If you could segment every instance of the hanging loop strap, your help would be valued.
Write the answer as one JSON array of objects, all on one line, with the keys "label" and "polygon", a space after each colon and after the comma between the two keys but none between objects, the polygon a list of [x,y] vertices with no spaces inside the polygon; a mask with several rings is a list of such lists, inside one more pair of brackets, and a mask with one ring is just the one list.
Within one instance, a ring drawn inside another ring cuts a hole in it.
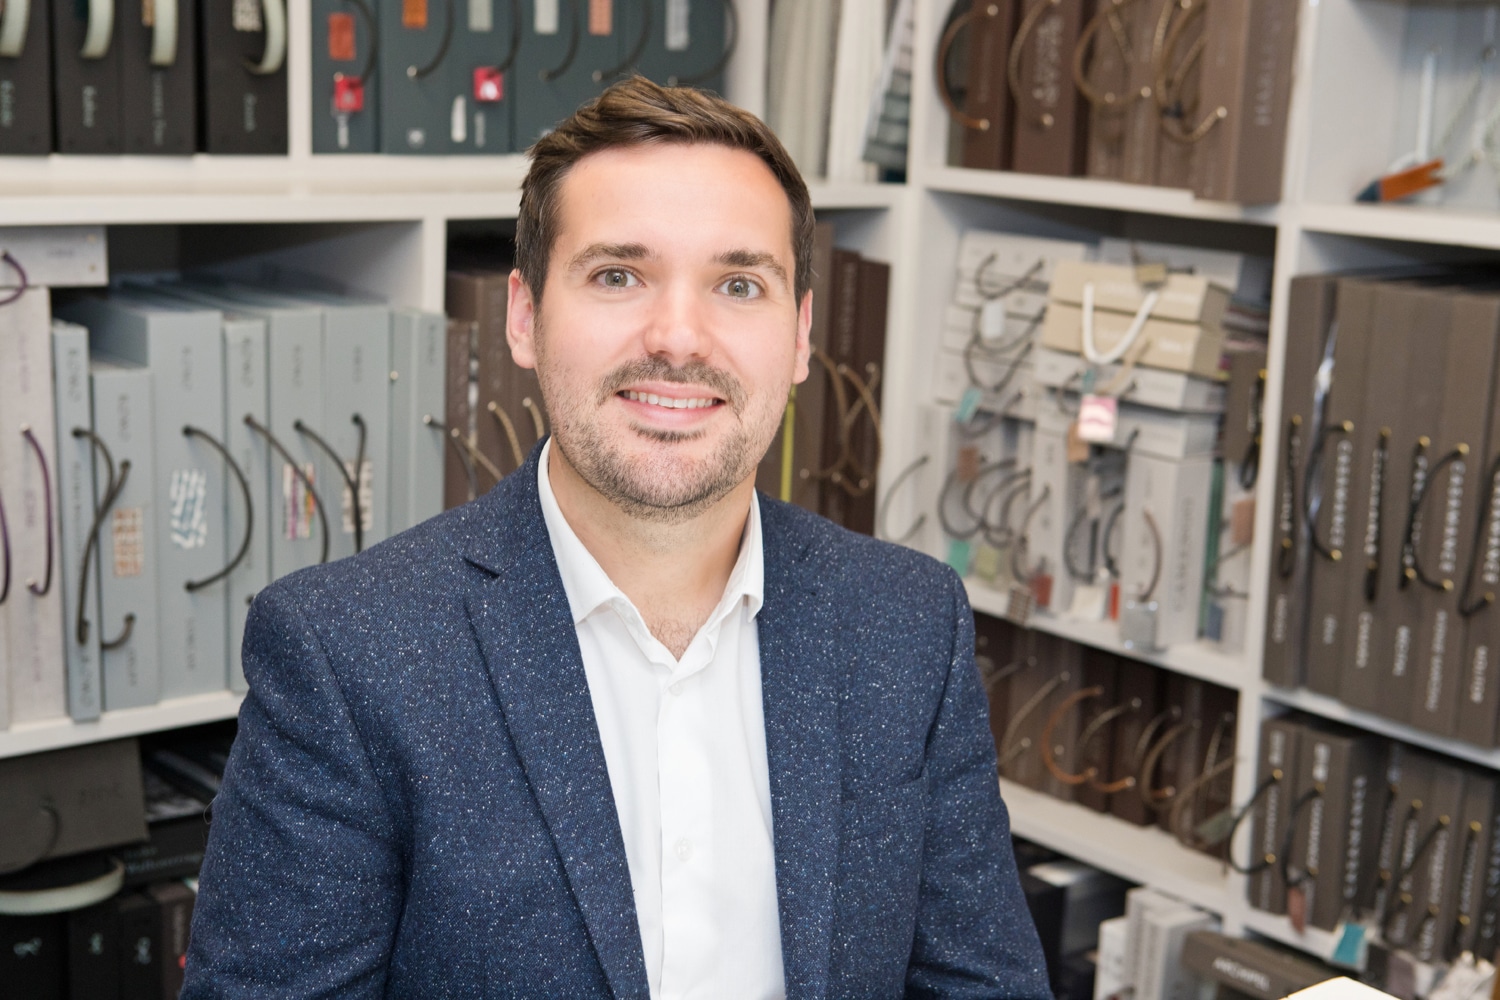
[{"label": "hanging loop strap", "polygon": [[[1442,491],[1434,491],[1433,486],[1444,467],[1468,457],[1469,446],[1461,442],[1434,464],[1413,492],[1403,539],[1404,568],[1403,579],[1407,581],[1414,580],[1434,590],[1447,592],[1453,590],[1455,585],[1452,579],[1436,579],[1428,575],[1422,567],[1419,548],[1416,542],[1417,527],[1421,520],[1422,505],[1428,496]],[[1424,437],[1419,440],[1413,454],[1413,479],[1416,480],[1421,456],[1430,444],[1430,440]]]},{"label": "hanging loop strap", "polygon": [[20,285],[0,300],[0,306],[8,305],[19,300],[31,287],[27,273],[17,258],[12,255],[9,250],[0,251],[0,261],[9,266],[20,277]]},{"label": "hanging loop strap", "polygon": [[434,73],[444,61],[451,45],[456,17],[455,0],[444,0],[445,19],[443,31],[438,47],[433,56],[427,63],[420,66],[413,64],[408,66],[406,72],[407,77],[412,80],[424,79]]},{"label": "hanging loop strap", "polygon": [[201,580],[185,582],[184,589],[191,593],[209,586],[229,576],[249,554],[254,522],[254,511],[251,491],[246,476],[225,446],[206,431],[191,425],[184,425],[183,436],[202,440],[218,452],[234,475],[239,485],[245,506],[246,521],[244,535],[236,554],[223,569]]},{"label": "hanging loop strap", "polygon": [[1321,485],[1323,456],[1329,439],[1337,434],[1350,435],[1354,429],[1353,421],[1345,421],[1325,427],[1319,435],[1309,456],[1304,485],[1304,513],[1309,541],[1313,551],[1331,561],[1339,561],[1342,557],[1342,550],[1332,549],[1325,545],[1318,536],[1318,514],[1322,500]]},{"label": "hanging loop strap", "polygon": [[[1139,712],[1143,706],[1141,698],[1133,698],[1129,701],[1115,706],[1102,712],[1087,725],[1080,736],[1079,747],[1085,747],[1108,725],[1117,719],[1131,713]],[[1097,773],[1089,776],[1087,780],[1090,787],[1099,793],[1110,794],[1124,791],[1134,786],[1136,779],[1133,769],[1127,767],[1124,775],[1114,780],[1104,780]]]},{"label": "hanging loop strap", "polygon": [[983,132],[989,130],[993,124],[989,119],[970,115],[958,106],[952,94],[946,71],[947,64],[954,44],[960,32],[971,23],[982,17],[997,17],[1001,14],[998,4],[984,0],[979,0],[971,8],[953,19],[941,37],[935,59],[935,73],[938,96],[952,120],[966,129]]},{"label": "hanging loop strap", "polygon": [[[1072,692],[1061,701],[1049,716],[1043,729],[1041,751],[1044,765],[1053,778],[1067,786],[1083,785],[1089,778],[1097,773],[1097,769],[1090,767],[1075,774],[1064,771],[1054,752],[1054,733],[1062,718],[1071,710],[1089,699],[1103,696],[1105,689],[1101,686],[1096,685]],[[1080,741],[1074,745],[1076,750],[1081,751],[1084,744]]]},{"label": "hanging loop strap", "polygon": [[1294,872],[1291,855],[1301,812],[1324,795],[1324,786],[1322,782],[1316,782],[1312,787],[1304,790],[1291,807],[1284,836],[1280,846],[1278,864],[1285,885],[1289,888],[1301,885],[1317,876],[1318,868],[1310,866],[1299,872]]},{"label": "hanging loop strap", "polygon": [[564,0],[569,12],[569,38],[568,45],[562,61],[556,67],[540,70],[539,77],[544,82],[550,82],[559,78],[571,67],[578,53],[581,33],[577,0]]},{"label": "hanging loop strap", "polygon": [[514,465],[518,469],[524,462],[525,456],[522,450],[514,423],[501,407],[493,400],[486,405],[488,411],[500,427],[510,449]]},{"label": "hanging loop strap", "polygon": [[1046,15],[1056,11],[1062,0],[1036,0],[1027,11],[1017,31],[1009,51],[1007,63],[1007,76],[1012,98],[1020,110],[1043,130],[1050,130],[1055,124],[1055,116],[1043,109],[1033,93],[1028,93],[1022,85],[1021,74],[1026,43]]},{"label": "hanging loop strap", "polygon": [[[293,429],[310,440],[327,455],[330,461],[338,471],[350,493],[356,553],[362,551],[362,515],[359,498],[359,480],[361,471],[357,465],[352,474],[346,464],[328,442],[301,419],[293,421]],[[355,413],[354,422],[361,428],[359,453],[362,458],[365,435],[363,420]]]},{"label": "hanging loop strap", "polygon": [[889,513],[893,498],[902,485],[930,462],[932,456],[924,454],[909,464],[895,477],[880,503],[876,521],[879,538],[899,544],[906,544],[927,522],[927,513],[921,513],[911,525],[898,536],[891,534],[888,525]]},{"label": "hanging loop strap", "polygon": [[1477,572],[1480,565],[1485,561],[1481,554],[1487,547],[1485,543],[1488,531],[1495,530],[1494,525],[1496,501],[1500,494],[1500,453],[1497,453],[1486,470],[1483,485],[1482,501],[1476,521],[1469,565],[1465,574],[1459,607],[1461,616],[1468,619],[1495,602],[1494,590],[1483,591],[1476,600],[1473,595],[1476,577],[1489,584],[1489,579],[1484,572]]},{"label": "hanging loop strap", "polygon": [[631,49],[619,63],[607,69],[593,71],[591,77],[595,83],[600,83],[618,76],[634,67],[638,62],[650,38],[652,27],[652,0],[638,0],[642,18],[639,34]]},{"label": "hanging loop strap", "polygon": [[39,585],[33,578],[26,581],[28,591],[39,597],[47,595],[50,591],[53,574],[54,554],[54,529],[51,474],[45,455],[29,424],[22,424],[20,430],[41,469],[44,507],[45,512],[44,527],[46,535],[44,577]]},{"label": "hanging loop strap", "polygon": [[1160,290],[1154,289],[1147,291],[1130,325],[1118,343],[1106,353],[1097,350],[1094,328],[1094,308],[1095,294],[1094,283],[1090,281],[1084,284],[1082,295],[1082,345],[1084,358],[1094,365],[1108,365],[1119,361],[1131,348],[1141,336],[1152,311],[1160,299]]},{"label": "hanging loop strap", "polygon": [[[1235,814],[1225,838],[1230,844],[1236,831],[1253,812],[1264,796],[1284,780],[1284,771],[1279,768],[1273,768],[1267,777],[1263,779],[1250,798]],[[1275,854],[1269,853],[1247,865],[1241,865],[1235,861],[1231,852],[1226,859],[1231,869],[1243,875],[1254,875],[1266,870],[1277,861]]]},{"label": "hanging loop strap", "polygon": [[[95,510],[94,518],[87,537],[79,574],[78,603],[74,633],[78,645],[84,645],[89,641],[90,625],[86,617],[88,579],[95,551],[101,547],[100,536],[104,520],[123,491],[131,466],[129,459],[120,462],[117,479],[113,457],[104,441],[87,428],[74,427],[71,433],[74,438],[88,437],[93,449],[102,455],[106,464],[107,480],[102,498]],[[112,650],[123,646],[131,637],[136,616],[128,612],[124,617],[121,633],[113,639],[101,638],[101,649]]]},{"label": "hanging loop strap", "polygon": [[1184,719],[1174,724],[1151,746],[1142,759],[1136,790],[1142,802],[1154,809],[1160,809],[1173,800],[1178,793],[1176,786],[1154,787],[1153,780],[1159,764],[1166,751],[1186,733],[1201,726],[1199,719]]},{"label": "hanging loop strap", "polygon": [[1128,87],[1119,93],[1096,88],[1090,79],[1086,61],[1092,45],[1099,44],[1096,36],[1106,23],[1111,27],[1110,34],[1121,56],[1121,63],[1128,68],[1132,55],[1130,42],[1119,20],[1120,12],[1137,0],[1107,0],[1081,30],[1073,53],[1072,68],[1073,80],[1078,91],[1091,106],[1094,111],[1115,114],[1120,114],[1143,95],[1139,92],[1129,92]]},{"label": "hanging loop strap", "polygon": [[998,761],[998,765],[1002,770],[1033,745],[1030,737],[1023,737],[1017,741],[1013,738],[1023,722],[1041,706],[1054,691],[1070,679],[1070,672],[1064,671],[1051,678],[1037,690],[1009,720],[1003,733]]},{"label": "hanging loop strap", "polygon": [[694,86],[712,78],[724,70],[737,48],[739,37],[739,15],[736,3],[732,0],[722,0],[727,27],[724,47],[714,63],[704,70],[686,77],[667,76],[667,86]]}]

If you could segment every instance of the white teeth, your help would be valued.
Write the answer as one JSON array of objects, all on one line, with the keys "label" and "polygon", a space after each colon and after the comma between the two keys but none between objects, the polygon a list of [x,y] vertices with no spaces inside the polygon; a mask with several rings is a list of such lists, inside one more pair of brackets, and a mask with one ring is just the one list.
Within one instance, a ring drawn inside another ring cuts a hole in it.
[{"label": "white teeth", "polygon": [[632,390],[628,390],[623,393],[628,400],[644,402],[668,408],[706,408],[714,405],[715,399],[680,399],[665,397],[650,393],[642,393]]}]

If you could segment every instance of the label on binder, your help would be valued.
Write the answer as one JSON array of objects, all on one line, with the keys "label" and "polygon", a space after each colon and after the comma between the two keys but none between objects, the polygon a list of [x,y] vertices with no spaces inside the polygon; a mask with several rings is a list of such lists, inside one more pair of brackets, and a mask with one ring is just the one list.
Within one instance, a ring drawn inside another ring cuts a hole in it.
[{"label": "label on binder", "polygon": [[[312,495],[303,484],[303,479],[296,474],[296,466],[283,463],[282,478],[283,537],[288,540],[304,540],[311,537],[313,520],[316,516],[315,501]],[[309,482],[314,480],[315,468],[311,462],[302,466]]]},{"label": "label on binder", "polygon": [[504,87],[503,74],[497,67],[478,67],[473,72],[474,99],[476,103],[496,103],[502,101],[504,96]]},{"label": "label on binder", "polygon": [[180,469],[173,472],[169,490],[170,511],[169,518],[169,537],[173,544],[182,549],[195,549],[205,545],[207,536],[207,475],[201,471],[194,469]]},{"label": "label on binder", "polygon": [[468,13],[469,31],[473,33],[487,33],[493,31],[493,0],[468,0]]},{"label": "label on binder", "polygon": [[260,0],[233,0],[231,11],[231,22],[233,30],[246,33],[259,32],[263,31],[263,25]]},{"label": "label on binder", "polygon": [[336,114],[347,115],[364,110],[364,82],[358,77],[335,74],[333,106]]},{"label": "label on binder", "polygon": [[690,0],[666,0],[666,25],[665,48],[670,51],[684,51],[688,49],[691,41],[689,20],[690,14]]},{"label": "label on binder", "polygon": [[403,29],[424,30],[428,27],[428,5],[427,0],[402,0],[402,14],[401,21]]},{"label": "label on binder", "polygon": [[533,15],[533,29],[536,35],[555,35],[559,33],[560,17],[560,0],[534,0]]},{"label": "label on binder", "polygon": [[589,0],[588,13],[588,34],[595,36],[610,36],[613,32],[613,0]]},{"label": "label on binder", "polygon": [[356,29],[354,15],[344,12],[337,12],[328,14],[327,26],[328,30],[328,56],[331,61],[340,62],[353,62],[356,58]]},{"label": "label on binder", "polygon": [[113,577],[126,578],[142,575],[144,559],[144,522],[143,511],[141,507],[118,508],[113,512],[111,524]]},{"label": "label on binder", "polygon": [[[361,531],[372,531],[374,522],[373,501],[373,476],[371,461],[367,459],[362,463],[358,477]],[[342,529],[344,534],[354,534],[353,504],[349,488],[346,482],[341,491],[342,503]],[[354,478],[354,462],[348,461],[343,463],[350,478]]]}]

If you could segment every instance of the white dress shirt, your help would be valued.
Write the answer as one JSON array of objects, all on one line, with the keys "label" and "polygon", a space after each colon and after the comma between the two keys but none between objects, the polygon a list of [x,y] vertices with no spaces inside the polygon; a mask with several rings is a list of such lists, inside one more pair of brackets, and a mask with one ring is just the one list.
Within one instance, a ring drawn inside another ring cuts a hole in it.
[{"label": "white dress shirt", "polygon": [[622,833],[640,929],[652,1000],[700,998],[783,998],[785,993],[777,898],[756,616],[763,602],[763,550],[758,502],[752,497],[739,554],[721,600],[678,661],[649,631],[637,608],[611,580],[571,528],[557,504],[548,474],[550,440],[540,455],[538,484],[541,506],[573,618]]}]

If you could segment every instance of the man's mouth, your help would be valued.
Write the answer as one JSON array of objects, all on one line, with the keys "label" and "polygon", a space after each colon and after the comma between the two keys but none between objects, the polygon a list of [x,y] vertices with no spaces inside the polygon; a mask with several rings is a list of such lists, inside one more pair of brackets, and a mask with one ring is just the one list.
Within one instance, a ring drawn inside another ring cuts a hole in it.
[{"label": "man's mouth", "polygon": [[651,393],[628,390],[623,390],[617,394],[624,399],[672,409],[699,409],[723,405],[723,400],[716,397],[693,397],[677,398]]}]

